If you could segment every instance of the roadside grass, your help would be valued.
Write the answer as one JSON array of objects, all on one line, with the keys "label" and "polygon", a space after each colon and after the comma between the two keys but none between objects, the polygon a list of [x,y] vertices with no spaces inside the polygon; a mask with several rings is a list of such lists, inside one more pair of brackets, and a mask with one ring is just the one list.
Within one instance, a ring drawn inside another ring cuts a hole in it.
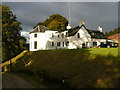
[{"label": "roadside grass", "polygon": [[[32,77],[37,78],[38,82],[47,84],[49,88],[49,86],[56,88],[62,87],[77,88],[87,88],[85,87],[92,88],[90,87],[95,88],[95,87],[100,88],[110,88],[119,87],[118,82],[119,79],[120,81],[120,74],[118,71],[120,68],[118,67],[120,63],[118,59],[118,48],[92,48],[86,49],[88,48],[82,48],[84,49],[70,50],[65,49],[53,50],[41,50],[33,52],[28,52],[22,57],[17,60],[18,62],[13,65],[13,72],[19,73],[26,74],[25,78],[29,77]],[[34,83],[32,81],[32,80],[30,82]],[[39,88],[37,85],[35,86]]]}]

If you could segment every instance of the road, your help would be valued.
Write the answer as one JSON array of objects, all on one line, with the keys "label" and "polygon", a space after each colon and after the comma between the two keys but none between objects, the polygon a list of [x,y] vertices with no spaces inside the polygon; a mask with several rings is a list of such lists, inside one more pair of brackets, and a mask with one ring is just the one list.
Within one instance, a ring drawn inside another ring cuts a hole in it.
[{"label": "road", "polygon": [[22,78],[16,75],[10,74],[2,74],[2,88],[34,88],[31,84]]}]

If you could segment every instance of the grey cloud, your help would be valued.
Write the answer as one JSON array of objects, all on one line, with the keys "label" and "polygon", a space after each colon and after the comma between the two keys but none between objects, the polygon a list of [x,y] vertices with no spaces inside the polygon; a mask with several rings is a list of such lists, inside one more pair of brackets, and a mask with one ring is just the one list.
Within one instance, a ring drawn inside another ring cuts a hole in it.
[{"label": "grey cloud", "polygon": [[[84,19],[86,23],[86,27],[90,28],[91,29],[96,29],[98,25],[101,25],[103,27],[104,31],[108,31],[112,30],[117,27],[118,13],[118,9],[117,2],[89,2],[72,2],[71,5],[70,9],[71,11],[71,16],[72,26],[76,26],[78,25],[81,18],[83,18]],[[13,2],[14,3],[10,2],[6,3],[2,3],[10,7],[12,10],[17,16],[18,20],[22,23],[23,29],[27,31],[31,31],[34,25],[35,26],[38,22],[42,22],[43,21],[51,15],[57,13],[62,15],[67,18],[68,18],[68,3],[66,2]]]},{"label": "grey cloud", "polygon": [[43,0],[45,1],[41,0],[2,0],[5,2],[69,2],[67,1],[76,2],[118,2],[120,0]]}]

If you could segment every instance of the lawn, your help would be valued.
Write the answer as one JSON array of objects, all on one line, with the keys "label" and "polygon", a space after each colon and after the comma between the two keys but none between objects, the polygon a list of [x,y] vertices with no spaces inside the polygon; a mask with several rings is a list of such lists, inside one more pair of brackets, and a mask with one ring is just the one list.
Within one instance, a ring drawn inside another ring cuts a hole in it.
[{"label": "lawn", "polygon": [[120,48],[90,48],[91,52],[89,53],[93,54],[104,55],[105,56],[109,54],[113,56],[118,56],[118,52],[120,49]]},{"label": "lawn", "polygon": [[119,87],[118,82],[118,81],[120,78],[120,74],[118,71],[119,67],[118,66],[120,62],[119,63],[118,56],[118,48],[92,48],[86,49],[88,48],[82,48],[84,49],[70,50],[65,49],[53,50],[41,50],[33,52],[28,52],[22,57],[17,60],[17,64],[16,62],[13,66],[13,71],[17,73],[20,73],[25,74],[30,76],[28,77],[35,77],[41,84],[41,82],[44,83],[49,84],[53,87],[54,85],[54,88],[64,87],[71,88],[87,88],[85,87],[92,88],[106,88],[113,87],[111,88],[118,87]]}]

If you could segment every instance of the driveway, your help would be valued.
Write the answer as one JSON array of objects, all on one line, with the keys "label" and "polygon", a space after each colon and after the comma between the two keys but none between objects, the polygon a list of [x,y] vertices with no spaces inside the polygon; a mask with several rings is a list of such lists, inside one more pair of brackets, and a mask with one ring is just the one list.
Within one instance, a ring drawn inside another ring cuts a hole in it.
[{"label": "driveway", "polygon": [[2,74],[2,88],[34,88],[29,82],[20,77],[16,75],[10,74]]}]

